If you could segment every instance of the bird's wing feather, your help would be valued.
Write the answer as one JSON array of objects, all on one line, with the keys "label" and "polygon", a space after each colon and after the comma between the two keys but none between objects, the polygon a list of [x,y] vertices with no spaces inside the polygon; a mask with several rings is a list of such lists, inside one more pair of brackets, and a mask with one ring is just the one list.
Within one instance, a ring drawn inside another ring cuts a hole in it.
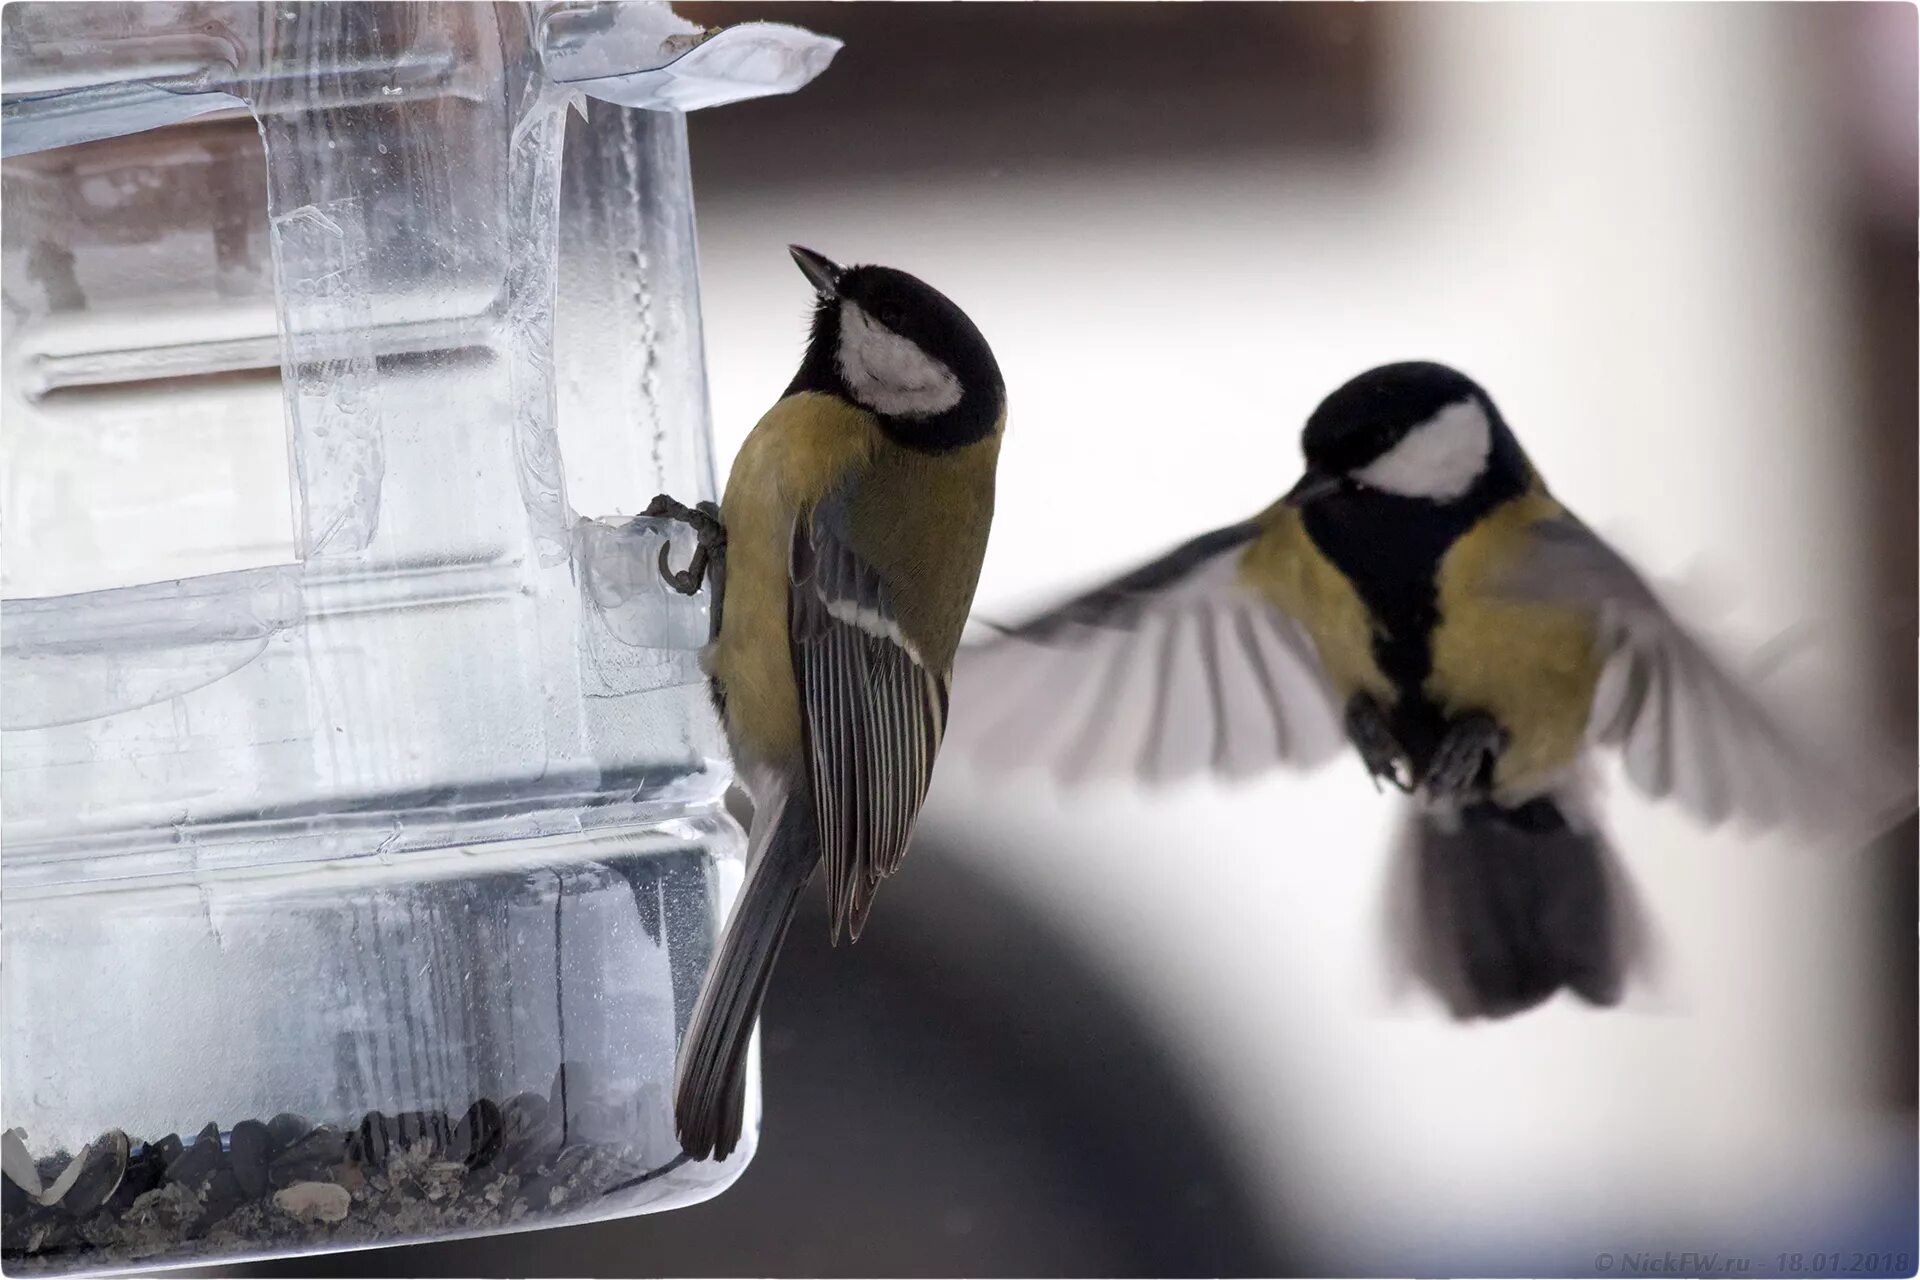
[{"label": "bird's wing feather", "polygon": [[1314,766],[1334,754],[1345,740],[1341,717],[1311,639],[1299,622],[1241,584],[1239,557],[1262,530],[1254,521],[1213,531],[985,642],[964,646],[955,667],[961,690],[955,731],[972,757],[987,768],[1049,762],[1063,782],[1127,772],[1155,783],[1208,772],[1246,777],[1280,764]]},{"label": "bird's wing feather", "polygon": [[835,939],[844,927],[857,939],[880,881],[899,867],[925,794],[944,729],[949,693],[947,671],[929,669],[896,621],[890,588],[850,545],[844,502],[832,496],[796,521],[790,551],[790,642],[806,744],[807,758]]},{"label": "bird's wing feather", "polygon": [[1635,569],[1598,535],[1570,516],[1533,525],[1527,550],[1496,589],[1514,598],[1573,604],[1594,611],[1602,664],[1589,721],[1589,737],[1599,744],[1619,747],[1627,777],[1651,798],[1673,798],[1709,825],[1733,818],[1758,826],[1779,824],[1810,831],[1877,823],[1871,809],[1908,803],[1889,800],[1877,780],[1886,776],[1879,764],[1857,760],[1843,769],[1831,753],[1816,753],[1762,704],[1682,627]]}]

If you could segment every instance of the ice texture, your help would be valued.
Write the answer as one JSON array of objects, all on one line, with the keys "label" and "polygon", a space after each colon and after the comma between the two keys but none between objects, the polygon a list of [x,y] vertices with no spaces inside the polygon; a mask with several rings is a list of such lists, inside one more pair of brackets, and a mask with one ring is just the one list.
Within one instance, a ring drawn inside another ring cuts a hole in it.
[{"label": "ice texture", "polygon": [[[706,635],[706,601],[679,597],[649,579],[661,527],[629,521],[660,490],[690,501],[713,496],[684,107],[790,90],[825,68],[838,44],[776,23],[705,32],[660,5],[20,4],[4,13],[6,610],[0,720],[8,730],[4,796],[11,871],[50,881],[103,840],[191,870],[201,833],[244,822],[258,859],[352,854],[351,828],[398,829],[386,850],[441,845],[469,807],[530,835],[580,824],[579,794],[608,793],[587,821],[615,823],[660,795],[713,797],[726,776],[694,653]],[[434,794],[428,815],[404,798]]]},{"label": "ice texture", "polygon": [[[0,449],[5,468],[0,700],[6,1123],[71,1151],[112,1129],[156,1134],[288,1109],[350,1120],[353,1109],[431,1107],[528,1085],[564,1058],[629,1075],[664,1160],[672,1049],[737,871],[740,832],[718,802],[731,776],[698,661],[710,607],[666,588],[654,564],[663,541],[684,564],[690,536],[637,514],[657,491],[691,502],[714,496],[684,109],[795,89],[825,68],[838,44],[777,23],[706,32],[654,4],[26,4],[0,10],[4,221],[0,310]],[[663,1179],[648,1203],[714,1183],[711,1173]],[[535,916],[568,946],[565,964],[535,946]]]}]

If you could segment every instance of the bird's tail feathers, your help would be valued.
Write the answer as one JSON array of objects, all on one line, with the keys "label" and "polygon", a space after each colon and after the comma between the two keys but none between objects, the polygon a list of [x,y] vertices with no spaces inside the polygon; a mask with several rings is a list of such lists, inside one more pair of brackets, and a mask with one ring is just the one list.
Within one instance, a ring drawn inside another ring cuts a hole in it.
[{"label": "bird's tail feathers", "polygon": [[1626,872],[1600,832],[1564,798],[1544,796],[1510,808],[1484,800],[1462,806],[1426,807],[1414,811],[1400,849],[1393,925],[1409,974],[1439,996],[1456,1019],[1501,1018],[1527,1010],[1565,988],[1593,1005],[1615,1005],[1647,957],[1649,939]]},{"label": "bird's tail feathers", "polygon": [[684,1150],[696,1159],[726,1158],[737,1146],[743,1126],[750,1040],[772,970],[801,894],[819,862],[813,809],[803,786],[770,795],[756,809],[745,882],[734,906],[682,1042],[675,1085],[675,1127]]}]

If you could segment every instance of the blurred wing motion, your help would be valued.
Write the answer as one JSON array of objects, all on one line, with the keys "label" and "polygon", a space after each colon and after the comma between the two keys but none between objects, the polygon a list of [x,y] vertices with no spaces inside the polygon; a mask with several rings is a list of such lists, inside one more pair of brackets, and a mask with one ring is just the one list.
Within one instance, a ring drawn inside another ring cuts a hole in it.
[{"label": "blurred wing motion", "polygon": [[1138,569],[983,643],[962,648],[957,664],[961,716],[954,731],[982,768],[1049,761],[1062,781],[1073,782],[1104,774],[1131,774],[1153,782],[1169,781],[1208,771],[1244,778],[1281,764],[1315,766],[1338,751],[1345,739],[1337,706],[1308,635],[1299,623],[1241,584],[1240,557],[1262,529],[1252,521],[1203,535]]},{"label": "blurred wing motion", "polygon": [[947,672],[929,671],[896,622],[888,587],[848,545],[844,505],[831,498],[796,524],[791,550],[790,623],[792,652],[834,939],[844,927],[857,939],[880,881],[899,867],[925,795],[949,704]]},{"label": "blurred wing motion", "polygon": [[1896,801],[1901,786],[1884,763],[1859,759],[1846,770],[1829,756],[1817,755],[1795,737],[1683,629],[1630,564],[1588,528],[1570,517],[1539,522],[1532,530],[1532,545],[1501,586],[1504,594],[1519,598],[1590,606],[1597,614],[1604,664],[1595,692],[1588,733],[1598,743],[1620,747],[1627,777],[1651,798],[1674,798],[1710,825],[1735,817],[1757,825],[1785,825],[1805,830],[1880,828],[1897,811],[1912,808],[1911,790]]}]

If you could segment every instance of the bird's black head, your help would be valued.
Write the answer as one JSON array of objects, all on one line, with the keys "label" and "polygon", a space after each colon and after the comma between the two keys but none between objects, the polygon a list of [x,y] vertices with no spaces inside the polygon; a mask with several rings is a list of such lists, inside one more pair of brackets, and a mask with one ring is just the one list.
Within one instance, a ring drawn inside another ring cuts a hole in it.
[{"label": "bird's black head", "polygon": [[793,245],[790,251],[819,294],[808,349],[800,371],[786,392],[816,391],[838,395],[876,414],[889,437],[905,446],[937,453],[981,440],[996,431],[1005,405],[1004,382],[992,352],[973,322],[947,297],[910,274],[880,266],[840,267],[814,252]]},{"label": "bird's black head", "polygon": [[1325,398],[1308,420],[1301,437],[1307,472],[1291,497],[1299,506],[1338,491],[1369,491],[1445,505],[1483,496],[1490,486],[1506,490],[1525,485],[1527,462],[1489,396],[1475,381],[1446,366],[1429,362],[1405,362],[1380,366],[1355,377]]}]

